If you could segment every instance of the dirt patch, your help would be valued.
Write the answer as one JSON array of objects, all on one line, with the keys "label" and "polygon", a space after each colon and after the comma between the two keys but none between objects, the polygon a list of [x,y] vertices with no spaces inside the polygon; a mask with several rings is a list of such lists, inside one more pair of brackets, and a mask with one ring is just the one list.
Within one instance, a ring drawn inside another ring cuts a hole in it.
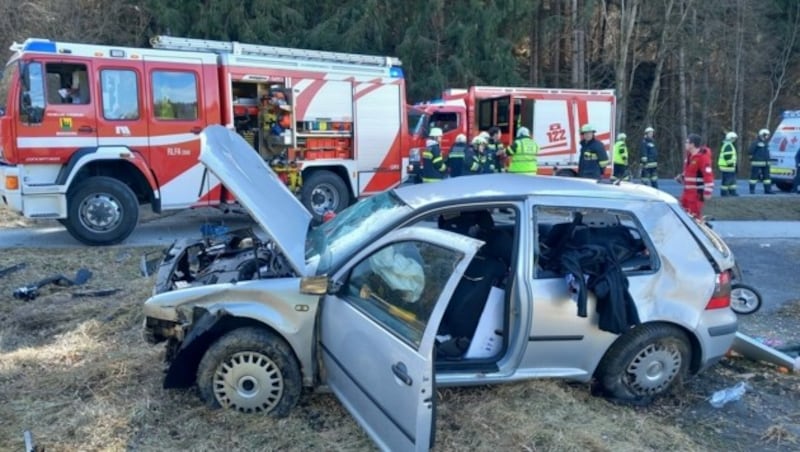
[{"label": "dirt patch", "polygon": [[[39,443],[51,450],[265,450],[375,450],[371,442],[331,394],[306,394],[289,417],[281,420],[205,408],[192,390],[165,390],[161,388],[163,347],[147,345],[141,338],[141,304],[152,293],[152,279],[138,276],[138,257],[148,249],[92,248],[78,250],[21,250],[0,254],[0,268],[25,260],[28,268],[0,279],[0,401],[0,450],[20,450],[23,430],[31,429]],[[590,385],[550,381],[536,381],[489,387],[445,388],[438,390],[437,450],[562,450],[566,451],[659,450],[796,450],[798,377],[779,373],[772,367],[731,358],[687,383],[681,391],[644,408],[618,406],[591,395]],[[81,290],[115,287],[123,290],[108,298],[72,298],[70,289],[48,287],[38,299],[26,302],[10,297],[15,288],[59,271],[72,277],[79,267],[89,268],[95,275]],[[800,319],[800,304],[791,304],[771,316],[742,318],[743,327],[754,335],[771,334],[785,339]],[[744,379],[753,385],[742,400],[717,410],[710,407],[706,399],[715,391]],[[773,319],[785,318],[782,329],[777,331]],[[755,331],[770,325],[765,333]]]}]

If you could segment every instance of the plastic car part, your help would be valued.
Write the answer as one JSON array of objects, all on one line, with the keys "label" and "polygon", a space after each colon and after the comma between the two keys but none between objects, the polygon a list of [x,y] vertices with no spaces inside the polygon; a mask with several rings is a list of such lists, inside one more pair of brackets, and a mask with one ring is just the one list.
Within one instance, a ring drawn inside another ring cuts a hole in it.
[{"label": "plastic car part", "polygon": [[44,286],[52,284],[63,287],[67,287],[84,284],[92,277],[92,272],[84,268],[78,270],[74,279],[70,279],[60,274],[43,279],[35,283],[21,287],[15,290],[13,294],[14,298],[30,301],[38,297],[40,293],[39,290]]}]

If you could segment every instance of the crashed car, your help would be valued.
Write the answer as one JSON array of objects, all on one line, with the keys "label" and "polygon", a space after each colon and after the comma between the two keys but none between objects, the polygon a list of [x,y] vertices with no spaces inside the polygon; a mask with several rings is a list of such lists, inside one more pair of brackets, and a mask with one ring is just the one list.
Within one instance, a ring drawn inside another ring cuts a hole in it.
[{"label": "crashed car", "polygon": [[302,388],[329,388],[383,450],[428,449],[433,433],[435,386],[490,384],[548,377],[594,383],[604,395],[622,401],[647,402],[718,361],[730,348],[737,330],[737,317],[730,308],[731,251],[713,231],[688,216],[671,196],[647,187],[623,183],[618,186],[580,179],[503,174],[462,177],[435,183],[406,186],[361,200],[321,225],[310,227],[311,216],[241,137],[216,125],[203,131],[201,162],[230,189],[263,229],[262,235],[239,231],[212,241],[176,243],[161,263],[156,292],[144,305],[146,337],[153,343],[167,342],[165,387],[198,386],[200,397],[210,405],[283,417],[297,404]]}]

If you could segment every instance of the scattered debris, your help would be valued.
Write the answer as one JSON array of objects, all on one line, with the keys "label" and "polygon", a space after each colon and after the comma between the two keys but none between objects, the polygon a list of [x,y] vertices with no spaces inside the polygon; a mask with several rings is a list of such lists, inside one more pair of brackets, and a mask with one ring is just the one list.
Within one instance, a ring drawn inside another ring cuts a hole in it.
[{"label": "scattered debris", "polygon": [[45,448],[42,446],[37,446],[34,441],[32,433],[28,430],[23,431],[23,435],[25,446],[25,452],[45,452]]},{"label": "scattered debris", "polygon": [[795,358],[785,353],[740,332],[737,332],[734,342],[731,348],[733,351],[745,357],[755,360],[768,362],[795,372],[800,371],[800,358]]},{"label": "scattered debris", "polygon": [[78,270],[74,279],[70,279],[60,274],[43,279],[35,283],[18,288],[13,293],[14,298],[30,301],[38,297],[40,293],[40,289],[45,286],[51,284],[62,287],[67,287],[84,284],[92,277],[92,272],[85,268],[82,268]]},{"label": "scattered debris", "polygon": [[736,385],[725,389],[714,392],[708,402],[715,408],[720,408],[730,402],[740,400],[749,387],[745,382],[741,382]]},{"label": "scattered debris", "polygon": [[118,293],[123,289],[115,288],[110,288],[108,289],[104,289],[85,291],[77,291],[72,293],[71,295],[73,298],[94,297],[104,297],[112,295]]},{"label": "scattered debris", "polygon": [[[143,277],[148,277],[155,273],[155,272],[159,266],[164,255],[164,251],[152,251],[154,252],[149,252],[142,255],[140,261],[140,272]],[[150,257],[154,255],[157,255],[157,257]]]},{"label": "scattered debris", "polygon": [[131,258],[131,253],[126,250],[127,251],[122,251],[117,254],[116,259],[115,258],[116,263],[122,263],[126,261]]},{"label": "scattered debris", "polygon": [[14,264],[14,265],[1,269],[0,270],[0,277],[3,277],[20,270],[24,269],[27,265],[28,264],[24,262],[22,263]]}]

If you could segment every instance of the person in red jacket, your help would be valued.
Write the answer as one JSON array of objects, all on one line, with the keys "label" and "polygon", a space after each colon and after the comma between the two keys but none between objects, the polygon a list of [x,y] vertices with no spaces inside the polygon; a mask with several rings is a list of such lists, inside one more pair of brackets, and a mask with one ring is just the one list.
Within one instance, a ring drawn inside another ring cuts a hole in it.
[{"label": "person in red jacket", "polygon": [[690,134],[687,139],[685,148],[687,153],[683,173],[675,177],[684,187],[680,200],[681,206],[689,213],[699,219],[703,219],[702,213],[704,202],[712,197],[713,192],[714,178],[711,160],[711,152],[705,147],[701,147],[701,137],[696,134]]}]

